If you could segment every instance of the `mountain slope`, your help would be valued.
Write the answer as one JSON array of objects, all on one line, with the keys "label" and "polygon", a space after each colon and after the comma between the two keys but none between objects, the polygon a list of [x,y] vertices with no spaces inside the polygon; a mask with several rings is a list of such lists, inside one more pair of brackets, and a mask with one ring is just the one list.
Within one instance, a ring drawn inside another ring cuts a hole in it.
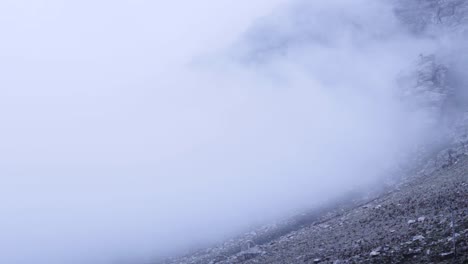
[{"label": "mountain slope", "polygon": [[[468,259],[468,158],[466,154],[444,158],[444,162],[438,162],[440,167],[428,175],[422,172],[411,177],[391,190],[368,202],[348,209],[337,207],[321,215],[302,227],[279,237],[262,241],[258,239],[262,231],[258,234],[249,234],[242,238],[215,248],[182,258],[172,260],[171,263],[372,263],[465,263]],[[259,240],[262,244],[254,244]]]},{"label": "mountain slope", "polygon": [[467,79],[464,68],[468,60],[465,56],[468,31],[468,0],[395,0],[395,14],[412,35],[440,44],[433,54],[421,54],[412,70],[403,73],[399,85],[402,100],[408,99],[409,108],[423,109],[430,114],[430,120],[436,132],[432,142],[407,158],[409,169],[397,170],[394,177],[395,182],[387,184],[384,190],[374,190],[366,195],[351,194],[325,208],[317,209],[276,224],[264,227],[212,248],[196,252],[185,257],[172,259],[164,263],[200,264],[205,263],[376,263],[468,263],[468,103]]}]

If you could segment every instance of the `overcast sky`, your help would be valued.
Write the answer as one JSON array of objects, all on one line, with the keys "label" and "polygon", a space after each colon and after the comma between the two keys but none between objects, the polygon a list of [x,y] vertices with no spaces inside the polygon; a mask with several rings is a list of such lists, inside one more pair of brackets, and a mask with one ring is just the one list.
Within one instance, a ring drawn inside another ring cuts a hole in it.
[{"label": "overcast sky", "polygon": [[192,246],[220,240],[248,227],[333,199],[351,188],[378,182],[388,169],[396,164],[400,155],[424,138],[425,123],[420,121],[424,113],[409,113],[397,100],[396,80],[403,69],[410,67],[419,54],[433,49],[432,44],[408,35],[393,15],[391,7],[371,0],[347,1],[342,0],[305,2],[280,0],[119,1],[1,0],[0,5],[0,199],[0,262],[14,264],[53,264],[114,263],[118,261],[147,261],[164,254],[183,251]]}]

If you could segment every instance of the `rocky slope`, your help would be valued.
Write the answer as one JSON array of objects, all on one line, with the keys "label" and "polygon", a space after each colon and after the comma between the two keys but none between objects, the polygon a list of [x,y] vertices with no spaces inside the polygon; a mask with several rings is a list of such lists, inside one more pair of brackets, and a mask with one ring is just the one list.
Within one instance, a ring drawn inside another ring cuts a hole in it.
[{"label": "rocky slope", "polygon": [[[383,188],[363,195],[359,193],[345,195],[340,201],[275,224],[261,228],[220,245],[182,257],[169,260],[163,263],[203,264],[208,263],[396,263],[468,263],[468,103],[467,79],[461,66],[468,60],[458,53],[467,49],[462,45],[443,46],[433,54],[422,54],[416,61],[413,71],[403,74],[400,82],[402,99],[411,98],[412,107],[428,109],[434,128],[443,127],[432,144],[433,148],[423,148],[407,159],[410,166],[395,172],[397,176]],[[395,13],[413,34],[428,39],[444,38],[452,43],[464,43],[468,34],[468,0],[395,0]]]},{"label": "rocky slope", "polygon": [[166,263],[307,263],[468,263],[468,152],[466,148],[462,153],[458,146],[442,152],[433,160],[428,163],[427,168],[401,182],[377,197],[344,201],[334,206],[302,215],[288,221],[261,229],[207,250],[201,251],[186,257],[174,259]]}]

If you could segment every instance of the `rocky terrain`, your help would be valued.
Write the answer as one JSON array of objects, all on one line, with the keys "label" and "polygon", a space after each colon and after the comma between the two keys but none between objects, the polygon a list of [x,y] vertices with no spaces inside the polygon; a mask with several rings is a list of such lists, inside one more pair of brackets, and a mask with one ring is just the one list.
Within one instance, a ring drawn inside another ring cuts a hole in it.
[{"label": "rocky terrain", "polygon": [[[427,163],[426,169],[405,179],[382,194],[365,198],[354,198],[326,208],[305,214],[285,222],[263,228],[227,242],[222,245],[181,258],[174,259],[165,263],[317,263],[468,263],[468,153],[465,145],[453,148],[442,152],[434,159]],[[459,149],[464,147],[464,153]]]},{"label": "rocky terrain", "polygon": [[[163,262],[188,264],[223,263],[359,263],[468,263],[468,114],[466,76],[457,69],[459,55],[452,56],[460,49],[448,50],[442,48],[434,54],[422,54],[417,59],[413,71],[403,74],[400,84],[402,101],[407,97],[416,98],[416,107],[429,109],[434,127],[445,127],[434,141],[433,148],[427,149],[423,148],[407,159],[410,166],[395,172],[395,178],[381,189],[370,192],[349,194],[332,204],[259,229],[214,247]],[[397,0],[395,13],[413,34],[427,38],[436,38],[443,35],[455,42],[460,38],[464,39],[468,33],[468,0]]]}]

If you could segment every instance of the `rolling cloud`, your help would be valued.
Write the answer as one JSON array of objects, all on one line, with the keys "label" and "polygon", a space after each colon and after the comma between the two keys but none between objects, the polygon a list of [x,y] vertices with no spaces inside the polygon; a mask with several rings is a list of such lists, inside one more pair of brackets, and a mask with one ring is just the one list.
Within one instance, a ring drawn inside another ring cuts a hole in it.
[{"label": "rolling cloud", "polygon": [[143,262],[221,240],[256,225],[325,203],[353,189],[378,183],[409,153],[428,139],[433,124],[424,119],[430,114],[424,109],[409,109],[400,99],[399,77],[423,54],[434,52],[440,44],[437,40],[415,36],[400,23],[389,3],[369,0],[349,1],[201,1],[196,3],[151,1],[15,1],[0,3],[0,31],[3,40],[0,44],[0,134],[1,138],[0,233],[0,262],[13,264],[42,263],[54,264]]}]

